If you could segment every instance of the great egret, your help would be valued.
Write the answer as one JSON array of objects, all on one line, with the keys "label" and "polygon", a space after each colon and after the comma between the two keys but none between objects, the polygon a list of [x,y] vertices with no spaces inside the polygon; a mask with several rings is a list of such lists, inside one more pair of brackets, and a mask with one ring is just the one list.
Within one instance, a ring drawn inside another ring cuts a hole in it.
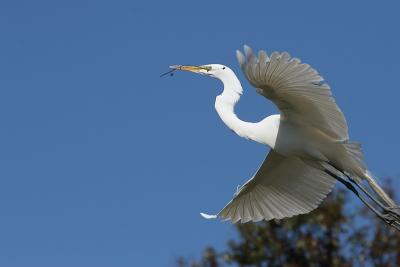
[{"label": "great egret", "polygon": [[[364,163],[360,144],[349,140],[348,127],[344,116],[331,94],[330,88],[316,71],[307,64],[301,64],[299,59],[290,57],[288,53],[273,52],[269,58],[265,51],[259,51],[258,58],[246,44],[244,48],[245,56],[237,50],[237,58],[241,68],[250,84],[256,88],[257,92],[275,103],[280,111],[280,115],[271,115],[256,123],[242,121],[236,116],[234,109],[243,91],[242,86],[235,74],[229,67],[219,64],[211,64],[199,66],[175,65],[170,67],[174,70],[188,71],[219,79],[224,85],[223,92],[216,97],[215,108],[222,121],[239,136],[250,139],[270,147],[270,152],[255,175],[239,188],[230,202],[216,215],[201,214],[206,218],[219,218],[234,222],[242,222],[279,219],[309,212],[316,208],[331,190],[338,179],[351,190],[374,212],[386,222],[400,229],[400,215],[394,202],[375,181]],[[363,180],[367,181],[370,187],[380,198],[379,200],[363,187]],[[364,196],[371,197],[374,205],[367,201]],[[363,191],[363,196],[358,192],[355,186]]]}]

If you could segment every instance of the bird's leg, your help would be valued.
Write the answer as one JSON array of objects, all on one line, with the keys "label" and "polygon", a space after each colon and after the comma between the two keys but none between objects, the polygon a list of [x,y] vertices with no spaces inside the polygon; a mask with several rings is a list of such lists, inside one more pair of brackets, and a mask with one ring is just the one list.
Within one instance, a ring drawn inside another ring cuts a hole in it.
[{"label": "bird's leg", "polygon": [[[328,162],[329,165],[342,174],[343,174],[343,176],[347,177],[350,182],[354,184],[360,189],[361,189],[363,193],[369,197],[372,201],[385,211],[389,212],[393,212],[399,217],[399,221],[400,220],[400,206],[390,207],[389,207],[385,205],[375,197],[360,183],[355,180],[343,171],[337,168],[333,165],[329,163]],[[394,210],[399,210],[399,211],[392,211]]]},{"label": "bird's leg", "polygon": [[400,225],[400,207],[398,206],[389,207],[384,205],[384,204],[371,195],[372,194],[361,185],[361,184],[350,177],[348,175],[344,174],[349,180],[350,182],[354,184],[363,191],[365,195],[366,195],[381,208],[382,208],[383,212],[383,216],[384,216],[389,220],[393,221],[393,226],[397,229],[399,229]]},{"label": "bird's leg", "polygon": [[380,212],[361,196],[357,190],[352,183],[348,181],[336,174],[329,170],[325,169],[325,172],[340,182],[344,185],[358,197],[364,204],[382,220],[396,229],[400,231],[400,221],[395,217],[397,216],[392,216],[391,214],[383,213]]},{"label": "bird's leg", "polygon": [[[386,219],[383,220],[398,230],[400,230],[400,207],[398,206],[392,207],[388,207],[383,204],[376,198],[358,182],[352,178],[344,172],[334,166],[330,164],[334,169],[341,173],[345,177],[352,183],[354,184],[366,195],[376,204],[383,210],[383,213],[379,213]],[[359,194],[355,194],[370,208],[371,206],[366,204],[366,201],[361,198]],[[382,220],[382,217],[378,215],[378,218],[379,216]],[[345,187],[349,188],[347,185]],[[347,182],[349,181],[344,181]]]},{"label": "bird's leg", "polygon": [[389,207],[383,204],[376,198],[366,189],[362,186],[362,184],[353,179],[348,175],[341,171],[340,172],[346,177],[347,177],[350,182],[354,184],[360,189],[361,189],[364,194],[366,195],[384,211],[383,213],[384,215],[393,216],[393,217],[397,222],[400,226],[400,206],[397,206]]},{"label": "bird's leg", "polygon": [[368,202],[361,196],[357,190],[353,185],[353,184],[339,176],[329,170],[326,170],[325,168],[325,172],[346,186],[346,188],[353,192],[363,203],[377,215],[380,217],[383,215],[377,210]]},{"label": "bird's leg", "polygon": [[375,203],[380,207],[383,209],[386,209],[387,207],[375,197],[366,189],[362,186],[362,184],[356,181],[349,176],[342,172],[344,176],[346,176],[351,183],[355,184],[358,188],[362,190],[362,192],[366,195]]}]

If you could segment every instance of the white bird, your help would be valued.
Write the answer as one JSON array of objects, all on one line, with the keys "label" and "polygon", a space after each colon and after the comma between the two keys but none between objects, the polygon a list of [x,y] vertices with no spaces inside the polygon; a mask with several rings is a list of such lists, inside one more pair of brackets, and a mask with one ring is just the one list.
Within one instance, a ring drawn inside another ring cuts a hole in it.
[{"label": "white bird", "polygon": [[[360,199],[384,220],[389,223],[400,219],[399,213],[395,211],[396,207],[393,201],[375,181],[365,165],[359,143],[349,140],[348,129],[345,117],[332,96],[330,88],[316,71],[307,64],[302,64],[299,59],[290,57],[288,53],[273,52],[269,58],[265,51],[260,51],[257,57],[248,46],[244,46],[245,56],[237,50],[237,59],[248,81],[256,88],[257,92],[272,101],[279,108],[280,114],[269,116],[258,122],[241,121],[233,111],[243,92],[241,83],[235,74],[229,67],[219,64],[211,64],[199,66],[175,65],[170,67],[175,70],[189,71],[218,79],[224,84],[223,92],[216,97],[215,108],[222,121],[233,131],[241,137],[252,140],[270,147],[270,152],[255,175],[239,188],[230,202],[216,215],[201,214],[206,218],[219,218],[233,222],[242,222],[279,219],[309,212],[316,208],[333,188],[336,180],[343,182],[346,186],[358,195],[353,184],[360,188],[384,211],[380,213],[363,198]],[[362,187],[362,180],[366,180],[375,193],[380,197],[381,201],[376,199]]]}]

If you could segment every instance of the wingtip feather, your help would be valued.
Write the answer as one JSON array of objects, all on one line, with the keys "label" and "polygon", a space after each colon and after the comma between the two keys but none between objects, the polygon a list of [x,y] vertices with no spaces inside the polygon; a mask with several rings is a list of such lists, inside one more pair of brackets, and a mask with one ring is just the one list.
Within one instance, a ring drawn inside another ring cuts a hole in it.
[{"label": "wingtip feather", "polygon": [[238,61],[241,67],[245,62],[245,58],[241,51],[237,50],[236,51],[236,56]]},{"label": "wingtip feather", "polygon": [[244,45],[244,51],[247,59],[250,59],[253,55],[253,51],[251,47],[247,45]]},{"label": "wingtip feather", "polygon": [[204,213],[200,213],[201,216],[206,219],[216,219],[217,217],[217,215],[212,215]]}]

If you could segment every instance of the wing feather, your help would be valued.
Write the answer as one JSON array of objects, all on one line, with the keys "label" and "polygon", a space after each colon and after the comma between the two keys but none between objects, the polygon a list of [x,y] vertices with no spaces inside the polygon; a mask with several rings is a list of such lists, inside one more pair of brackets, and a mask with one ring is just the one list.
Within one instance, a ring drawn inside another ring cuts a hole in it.
[{"label": "wing feather", "polygon": [[258,171],[252,178],[241,187],[234,197],[217,215],[219,218],[233,222],[242,222],[279,219],[309,212],[317,207],[331,190],[335,182],[334,179],[325,173],[304,163],[301,159],[294,157],[284,157],[271,150]]},{"label": "wing feather", "polygon": [[260,50],[257,57],[249,46],[244,46],[245,56],[239,51],[237,51],[238,61],[247,79],[257,90],[261,94],[275,103],[280,110],[282,119],[294,124],[306,127],[315,127],[323,132],[334,140],[341,141],[348,140],[348,128],[347,123],[343,114],[332,96],[331,89],[324,81],[317,71],[307,64],[302,63],[299,59],[290,57],[288,53],[273,52],[269,58],[264,50]]}]

